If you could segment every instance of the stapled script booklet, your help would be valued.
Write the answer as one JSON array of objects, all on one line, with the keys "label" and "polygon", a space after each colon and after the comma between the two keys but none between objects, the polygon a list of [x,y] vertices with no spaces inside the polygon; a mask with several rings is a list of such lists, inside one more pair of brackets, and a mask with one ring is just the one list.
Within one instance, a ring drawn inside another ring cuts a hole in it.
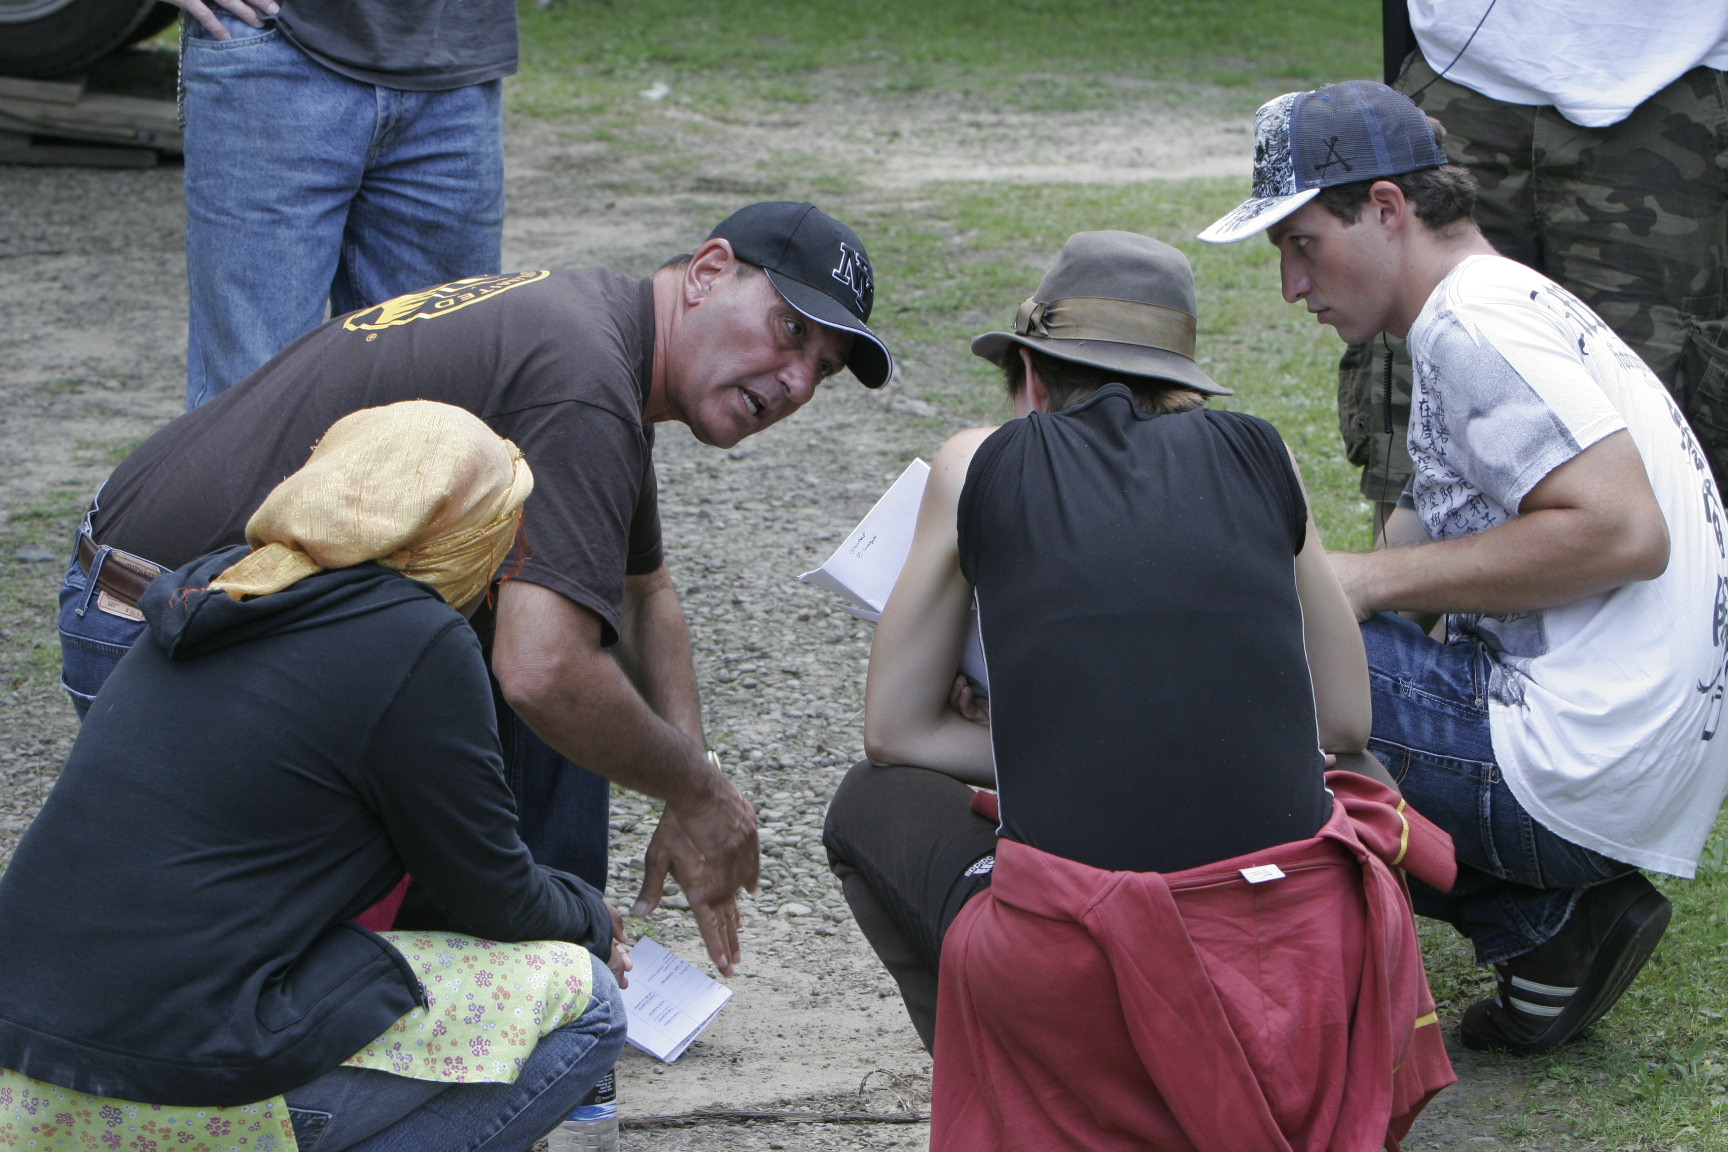
[{"label": "stapled script booklet", "polygon": [[[922,497],[930,467],[920,459],[914,460],[821,567],[798,576],[800,580],[835,592],[845,600],[844,609],[854,616],[874,623],[878,621],[910,550]],[[961,658],[961,670],[980,694],[988,694],[988,683],[975,612],[973,626]]]},{"label": "stapled script booklet", "polygon": [[730,989],[711,978],[644,935],[631,947],[632,969],[628,974],[629,986],[621,990],[628,1016],[627,1039],[632,1045],[667,1064],[676,1061],[713,1020],[733,993]]}]

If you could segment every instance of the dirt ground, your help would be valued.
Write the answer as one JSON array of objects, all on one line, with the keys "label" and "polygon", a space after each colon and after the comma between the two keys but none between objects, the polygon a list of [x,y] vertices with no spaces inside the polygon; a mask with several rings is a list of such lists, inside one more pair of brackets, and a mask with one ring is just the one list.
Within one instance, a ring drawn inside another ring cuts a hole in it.
[{"label": "dirt ground", "polygon": [[[907,359],[895,384],[874,395],[845,379],[825,388],[806,412],[726,453],[699,446],[678,425],[663,426],[657,457],[669,553],[692,622],[710,737],[762,813],[764,890],[746,901],[745,961],[731,1002],[697,1045],[672,1067],[631,1052],[621,1066],[619,1097],[626,1116],[753,1108],[883,1113],[927,1109],[929,1063],[822,863],[820,816],[836,780],[861,753],[862,682],[870,632],[794,576],[817,565],[915,451],[927,455],[957,421],[918,398],[933,366]],[[892,203],[931,178],[1118,181],[1248,172],[1246,119],[1165,108],[1153,91],[1136,115],[1017,115],[849,97],[802,106],[785,118],[724,122],[669,103],[644,117],[643,136],[687,158],[669,178],[655,148],[615,149],[536,122],[510,126],[506,268],[604,265],[644,273],[664,256],[687,250],[733,205],[782,193],[757,167],[769,150],[848,159],[866,202]],[[0,505],[12,519],[57,494],[88,494],[125,450],[181,410],[184,366],[183,212],[178,167],[136,171],[0,166]],[[9,578],[31,587],[40,612],[0,623],[13,666],[0,688],[0,862],[40,803],[76,730],[71,712],[27,648],[46,643],[62,559],[50,550],[20,547],[13,531],[0,539]],[[927,1124],[715,1122],[626,1132],[628,1149],[924,1148]],[[1502,1124],[1519,1111],[1523,1079],[1516,1065],[1457,1053],[1463,1085],[1443,1095],[1406,1144],[1407,1149],[1503,1146]],[[633,896],[652,808],[636,797],[615,802],[613,898],[624,904]],[[695,962],[702,953],[688,916],[673,907],[653,917],[650,934]],[[1003,162],[1009,142],[1041,160],[1033,169]]]}]

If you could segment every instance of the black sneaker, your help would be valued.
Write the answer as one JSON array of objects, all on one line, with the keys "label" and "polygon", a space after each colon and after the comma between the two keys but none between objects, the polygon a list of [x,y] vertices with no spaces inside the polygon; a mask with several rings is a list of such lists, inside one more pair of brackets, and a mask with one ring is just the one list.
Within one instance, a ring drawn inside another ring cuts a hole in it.
[{"label": "black sneaker", "polygon": [[1571,1040],[1613,1006],[1654,951],[1672,915],[1672,905],[1640,872],[1633,872],[1584,892],[1562,930],[1552,939],[1528,953],[1496,966],[1498,995],[1469,1006],[1460,1025],[1460,1040],[1474,1050],[1498,1050],[1523,1055],[1545,1052]]}]

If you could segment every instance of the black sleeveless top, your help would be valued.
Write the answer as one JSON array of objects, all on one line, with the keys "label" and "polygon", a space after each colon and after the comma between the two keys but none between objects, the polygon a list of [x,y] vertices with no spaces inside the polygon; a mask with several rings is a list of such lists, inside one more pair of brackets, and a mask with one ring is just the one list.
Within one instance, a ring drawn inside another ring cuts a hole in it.
[{"label": "black sleeveless top", "polygon": [[1205,409],[1157,416],[1139,414],[1125,385],[1111,384],[1066,411],[1010,421],[990,436],[974,455],[957,513],[962,570],[976,589],[990,685],[993,747],[1003,815],[1002,835],[1063,857],[1109,870],[1177,871],[1312,836],[1329,814],[1293,564],[1304,540],[1306,506],[1281,440],[1270,424],[1245,414]]}]

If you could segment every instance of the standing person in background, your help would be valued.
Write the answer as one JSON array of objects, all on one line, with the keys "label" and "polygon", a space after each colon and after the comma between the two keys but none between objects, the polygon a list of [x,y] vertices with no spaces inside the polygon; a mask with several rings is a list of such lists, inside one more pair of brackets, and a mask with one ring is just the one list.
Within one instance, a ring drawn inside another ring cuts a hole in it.
[{"label": "standing person in background", "polygon": [[348,313],[426,286],[500,271],[504,203],[501,84],[518,67],[515,0],[432,0],[413,4],[336,0],[170,0],[184,10],[181,75],[185,136],[189,318],[187,408],[195,408],[244,378],[327,316]]},{"label": "standing person in background", "polygon": [[[1447,127],[1446,151],[1479,182],[1475,219],[1495,250],[1542,273],[1583,300],[1648,365],[1676,399],[1702,445],[1719,487],[1728,479],[1728,77],[1728,0],[1697,0],[1681,5],[1653,5],[1634,0],[1385,0],[1389,29],[1403,21],[1414,37],[1388,36],[1396,87]],[[1349,346],[1340,362],[1339,423],[1350,460],[1362,468],[1361,493],[1379,505],[1381,523],[1411,475],[1404,440],[1410,406],[1410,363],[1402,340],[1390,337]]]}]

